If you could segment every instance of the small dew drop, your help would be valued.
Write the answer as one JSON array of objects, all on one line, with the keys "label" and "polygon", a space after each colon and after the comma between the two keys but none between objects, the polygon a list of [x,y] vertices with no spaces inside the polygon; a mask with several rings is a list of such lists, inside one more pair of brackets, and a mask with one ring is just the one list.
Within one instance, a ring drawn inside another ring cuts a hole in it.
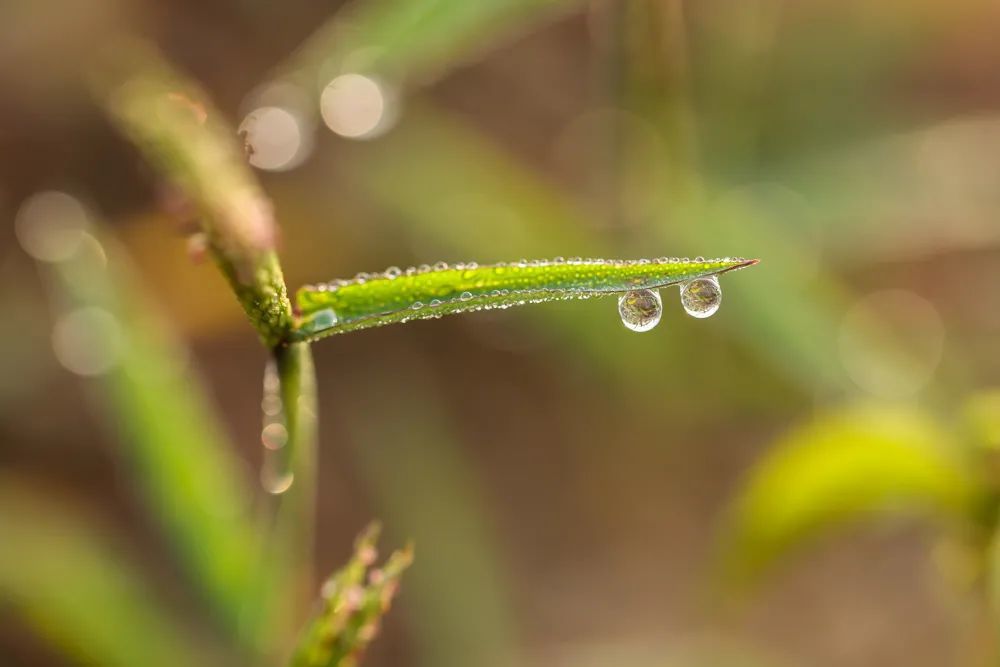
[{"label": "small dew drop", "polygon": [[384,276],[389,279],[394,279],[401,275],[401,268],[393,266],[385,270]]},{"label": "small dew drop", "polygon": [[440,306],[442,302],[438,299],[432,299],[429,304],[432,308]]},{"label": "small dew drop", "polygon": [[289,471],[282,472],[272,471],[266,468],[262,471],[261,478],[262,485],[267,492],[274,495],[279,495],[284,493],[290,489],[294,481],[294,474]]},{"label": "small dew drop", "polygon": [[267,449],[276,450],[281,448],[287,443],[288,437],[288,433],[286,427],[282,424],[278,422],[273,422],[268,424],[262,429],[261,436],[262,443]]},{"label": "small dew drop", "polygon": [[460,302],[461,301],[467,301],[472,300],[473,296],[470,292],[466,291],[464,293],[463,291],[459,297]]},{"label": "small dew drop", "polygon": [[434,270],[439,271],[443,271],[448,269],[449,267],[447,263],[443,261],[438,261],[434,266]]},{"label": "small dew drop", "polygon": [[645,289],[626,292],[620,297],[618,303],[619,314],[625,327],[636,332],[643,332],[651,330],[659,323],[662,313],[662,301],[658,291]]},{"label": "small dew drop", "polygon": [[718,311],[721,303],[722,293],[718,278],[713,276],[691,280],[681,285],[680,290],[681,302],[687,314],[697,318],[708,318]]},{"label": "small dew drop", "polygon": [[411,309],[414,310],[419,310],[423,308],[423,303],[419,301],[416,301],[411,304]]}]

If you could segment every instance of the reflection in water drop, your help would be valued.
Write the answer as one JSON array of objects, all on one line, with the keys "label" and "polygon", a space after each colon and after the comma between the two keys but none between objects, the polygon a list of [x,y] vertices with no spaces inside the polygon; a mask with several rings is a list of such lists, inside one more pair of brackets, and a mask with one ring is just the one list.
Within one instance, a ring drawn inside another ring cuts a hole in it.
[{"label": "reflection in water drop", "polygon": [[708,318],[717,312],[721,304],[722,293],[718,278],[714,276],[710,276],[689,281],[680,286],[680,292],[681,302],[687,314],[697,318]]},{"label": "reflection in water drop", "polygon": [[659,292],[655,290],[642,289],[627,292],[620,297],[618,303],[619,314],[625,327],[635,332],[644,332],[653,328],[659,323],[662,313],[662,302]]}]

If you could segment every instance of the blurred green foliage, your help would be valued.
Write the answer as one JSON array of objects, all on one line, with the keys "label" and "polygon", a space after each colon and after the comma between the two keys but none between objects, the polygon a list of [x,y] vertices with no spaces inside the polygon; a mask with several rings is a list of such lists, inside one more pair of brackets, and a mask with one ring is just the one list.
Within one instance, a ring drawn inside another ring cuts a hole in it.
[{"label": "blurred green foliage", "polygon": [[146,583],[127,549],[92,513],[78,508],[68,512],[64,504],[23,480],[0,478],[0,506],[8,509],[0,514],[0,541],[6,546],[0,550],[0,597],[28,620],[33,630],[80,663],[124,667],[139,664],[156,666],[217,664],[189,627],[181,626],[177,615],[159,604],[165,598]]},{"label": "blurred green foliage", "polygon": [[962,449],[948,429],[920,411],[893,406],[861,405],[829,413],[785,435],[768,451],[751,474],[734,507],[722,552],[723,574],[730,583],[745,584],[758,577],[774,560],[823,531],[852,520],[887,514],[920,514],[933,518],[938,524],[957,524],[975,518],[985,489],[982,479],[967,464]]}]

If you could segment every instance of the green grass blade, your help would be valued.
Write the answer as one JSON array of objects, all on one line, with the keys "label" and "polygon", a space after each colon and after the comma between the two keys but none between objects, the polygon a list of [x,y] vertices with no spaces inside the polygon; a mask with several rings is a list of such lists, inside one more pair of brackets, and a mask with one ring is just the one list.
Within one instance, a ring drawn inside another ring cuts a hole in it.
[{"label": "green grass blade", "polygon": [[104,667],[174,667],[181,665],[194,667],[220,663],[187,635],[176,619],[159,606],[155,595],[122,545],[109,537],[107,527],[72,503],[60,501],[24,481],[0,478],[0,570],[0,608],[8,607],[25,618],[29,627],[82,665],[100,665]]},{"label": "green grass blade", "polygon": [[106,354],[109,366],[90,380],[96,407],[118,441],[120,454],[133,473],[134,489],[166,535],[206,603],[233,632],[241,626],[255,581],[254,556],[258,539],[248,512],[249,496],[245,479],[240,475],[243,465],[211,408],[212,401],[189,364],[189,353],[173,335],[169,323],[148,299],[122,249],[109,240],[100,240],[86,232],[75,254],[63,261],[43,266],[60,323],[80,313],[99,314],[106,330],[80,330],[91,353]]},{"label": "green grass blade", "polygon": [[[351,427],[348,438],[360,477],[371,500],[393,535],[411,538],[424,557],[406,577],[406,595],[400,602],[400,611],[414,641],[413,664],[422,667],[494,667],[526,664],[519,625],[519,616],[503,536],[496,532],[495,516],[482,492],[481,472],[459,435],[463,425],[449,411],[444,390],[432,381],[434,374],[413,349],[386,350],[385,363],[349,380],[354,390],[338,407]],[[380,415],[377,419],[348,420],[351,414]]]},{"label": "green grass blade", "polygon": [[758,261],[739,258],[709,259],[662,258],[655,260],[580,260],[526,261],[479,266],[474,264],[412,268],[404,272],[394,268],[375,275],[362,274],[350,281],[339,281],[326,285],[302,287],[296,295],[300,319],[297,334],[300,339],[311,340],[329,335],[418,319],[533,303],[587,298],[617,294],[638,289],[655,289],[702,277],[716,275],[754,265]]},{"label": "green grass blade", "polygon": [[582,4],[580,0],[423,0],[367,0],[353,2],[309,38],[296,55],[282,69],[281,75],[298,78],[310,84],[342,71],[356,71],[387,78],[396,82],[411,79],[422,83],[459,64],[466,62],[527,26],[559,16]]},{"label": "green grass blade", "polygon": [[317,424],[315,373],[310,346],[306,343],[294,343],[274,350],[274,361],[267,368],[265,377],[264,422],[262,437],[265,447],[260,481],[273,500],[268,509],[267,521],[269,525],[266,542],[262,545],[262,563],[259,572],[263,591],[280,592],[280,598],[274,596],[271,608],[258,609],[262,615],[254,625],[266,628],[274,638],[275,646],[284,652],[287,640],[295,636],[312,593],[312,562],[315,516]]}]

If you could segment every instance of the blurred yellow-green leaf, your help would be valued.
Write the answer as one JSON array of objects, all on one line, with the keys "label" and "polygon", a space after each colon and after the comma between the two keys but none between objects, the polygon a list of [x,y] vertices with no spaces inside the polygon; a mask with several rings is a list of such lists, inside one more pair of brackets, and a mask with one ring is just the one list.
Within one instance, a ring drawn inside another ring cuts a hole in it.
[{"label": "blurred yellow-green leaf", "polygon": [[921,411],[895,406],[861,405],[823,415],[781,437],[765,454],[750,473],[732,507],[720,547],[721,575],[733,585],[751,582],[782,557],[821,534],[851,521],[886,514],[897,516],[924,516],[943,523],[969,519],[979,490],[979,481],[964,465],[953,434]]}]

